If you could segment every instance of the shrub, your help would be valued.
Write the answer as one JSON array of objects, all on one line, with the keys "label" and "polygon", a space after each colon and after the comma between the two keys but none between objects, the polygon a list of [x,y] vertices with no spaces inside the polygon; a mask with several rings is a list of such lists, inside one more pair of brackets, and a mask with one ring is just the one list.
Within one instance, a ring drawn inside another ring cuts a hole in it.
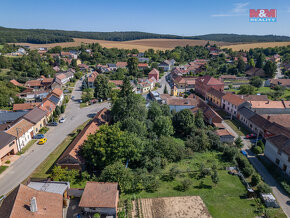
[{"label": "shrub", "polygon": [[173,166],[170,170],[169,174],[172,178],[172,181],[180,172],[180,170],[176,167],[178,166]]},{"label": "shrub", "polygon": [[155,176],[150,175],[146,177],[146,179],[145,177],[143,181],[143,185],[146,191],[149,192],[153,193],[153,192],[157,191],[157,190],[159,186],[159,182],[156,178]]},{"label": "shrub", "polygon": [[271,189],[268,185],[264,183],[260,183],[257,187],[258,194],[259,193],[271,193]]},{"label": "shrub", "polygon": [[242,171],[243,175],[247,178],[251,176],[252,175],[254,171],[251,165],[249,163],[245,166],[246,167],[242,169]]},{"label": "shrub", "polygon": [[251,181],[251,185],[254,186],[256,186],[260,183],[261,179],[259,175],[257,174],[253,174],[255,175],[252,175]]},{"label": "shrub", "polygon": [[187,178],[187,179],[182,180],[180,185],[179,185],[175,188],[180,191],[184,191],[183,192],[189,189],[192,185],[193,184],[191,180]]},{"label": "shrub", "polygon": [[225,149],[223,153],[223,157],[226,161],[233,162],[237,154],[237,150],[236,148],[227,146],[226,148],[225,146]]},{"label": "shrub", "polygon": [[259,146],[255,146],[252,150],[255,154],[259,154],[263,153],[263,151],[261,147]]}]

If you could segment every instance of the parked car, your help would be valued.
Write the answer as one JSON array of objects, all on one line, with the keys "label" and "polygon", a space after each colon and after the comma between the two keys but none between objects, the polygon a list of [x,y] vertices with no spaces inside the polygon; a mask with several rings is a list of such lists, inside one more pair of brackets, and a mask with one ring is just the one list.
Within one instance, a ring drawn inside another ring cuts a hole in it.
[{"label": "parked car", "polygon": [[73,101],[75,97],[73,96],[71,98]]},{"label": "parked car", "polygon": [[35,139],[43,139],[45,136],[42,134],[38,134],[33,137]]},{"label": "parked car", "polygon": [[241,152],[246,158],[247,156],[247,152],[243,150],[241,150]]},{"label": "parked car", "polygon": [[59,124],[56,122],[51,122],[46,125],[50,126],[57,126]]},{"label": "parked car", "polygon": [[65,122],[65,118],[63,116],[59,121],[59,123],[64,123]]},{"label": "parked car", "polygon": [[40,139],[38,143],[39,144],[45,144],[47,140],[46,138],[42,138],[44,139]]},{"label": "parked car", "polygon": [[82,103],[82,100],[79,100],[79,103]]},{"label": "parked car", "polygon": [[252,133],[253,134],[249,134],[245,136],[247,137],[245,138],[250,139],[257,137],[257,135]]}]

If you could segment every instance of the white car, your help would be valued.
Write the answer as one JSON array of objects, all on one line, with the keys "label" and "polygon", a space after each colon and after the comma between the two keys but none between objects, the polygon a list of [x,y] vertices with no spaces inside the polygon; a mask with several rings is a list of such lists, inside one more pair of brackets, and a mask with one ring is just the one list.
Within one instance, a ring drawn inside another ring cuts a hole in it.
[{"label": "white car", "polygon": [[64,117],[60,119],[59,122],[60,123],[64,123],[65,122],[65,118]]}]

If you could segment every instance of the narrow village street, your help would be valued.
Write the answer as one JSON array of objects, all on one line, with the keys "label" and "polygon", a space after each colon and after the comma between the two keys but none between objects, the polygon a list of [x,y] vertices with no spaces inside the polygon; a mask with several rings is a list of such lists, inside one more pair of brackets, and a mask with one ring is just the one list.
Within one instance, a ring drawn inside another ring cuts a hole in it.
[{"label": "narrow village street", "polygon": [[[244,149],[247,153],[247,156],[249,160],[254,167],[261,176],[266,183],[271,187],[274,195],[279,204],[287,216],[290,217],[290,199],[287,195],[287,194],[283,189],[277,182],[265,167],[261,162],[250,149],[251,145],[251,144],[250,140],[246,139],[244,138],[246,137],[241,137],[244,145],[243,151]],[[226,122],[223,122],[223,124],[229,132],[233,134],[237,139],[238,135]]]}]

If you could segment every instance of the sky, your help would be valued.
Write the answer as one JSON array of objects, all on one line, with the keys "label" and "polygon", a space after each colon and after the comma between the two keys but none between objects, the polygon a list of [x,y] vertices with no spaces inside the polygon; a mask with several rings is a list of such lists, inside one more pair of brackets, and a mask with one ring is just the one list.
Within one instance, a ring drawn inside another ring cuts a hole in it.
[{"label": "sky", "polygon": [[[15,28],[32,28],[89,31],[103,32],[118,31],[137,31],[188,36],[216,33],[253,34],[260,35],[270,34],[290,36],[290,0],[240,0],[236,1],[230,0],[129,0],[6,0],[2,0],[0,10],[0,26]],[[277,9],[277,22],[273,23],[249,23],[249,9]]]}]

